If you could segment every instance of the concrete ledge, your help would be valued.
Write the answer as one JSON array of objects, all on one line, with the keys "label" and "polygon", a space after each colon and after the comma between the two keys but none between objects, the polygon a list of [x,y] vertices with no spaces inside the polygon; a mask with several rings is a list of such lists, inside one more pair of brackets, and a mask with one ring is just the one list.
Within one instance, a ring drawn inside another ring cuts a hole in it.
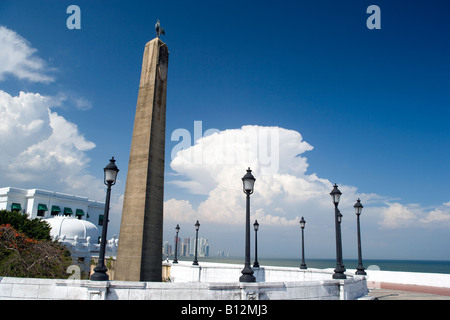
[{"label": "concrete ledge", "polygon": [[193,266],[188,262],[181,262],[172,266],[170,270],[170,282],[107,281],[103,282],[84,280],[60,280],[42,279],[0,278],[0,299],[34,299],[121,300],[225,300],[312,299],[341,300],[356,299],[368,293],[365,277],[349,275],[347,280],[332,280],[332,270],[311,269],[303,270],[296,268],[272,267],[255,268],[256,283],[242,283],[238,281],[242,269],[240,265],[217,263],[203,263],[199,266]]},{"label": "concrete ledge", "polygon": [[[182,263],[172,269],[172,282],[154,282],[112,281],[100,282],[85,280],[35,279],[0,277],[0,299],[18,299],[39,300],[44,299],[75,300],[169,300],[173,299],[182,300],[233,300],[304,299],[347,300],[365,298],[368,293],[368,288],[379,288],[410,291],[450,296],[450,274],[437,274],[367,270],[367,276],[360,276],[354,275],[354,270],[347,270],[347,280],[332,280],[333,269],[312,269],[302,270],[298,268],[266,267],[255,269],[256,283],[241,283],[236,281],[239,277],[242,266],[226,264],[203,263],[199,266],[194,267]],[[266,280],[258,282],[262,277]]]},{"label": "concrete ledge", "polygon": [[[207,262],[201,262],[199,266],[192,266],[192,263],[187,261],[179,261],[179,263],[170,266],[170,282],[237,282],[241,274],[243,265]],[[253,268],[255,278],[258,283],[268,282],[293,281],[310,281],[332,279],[333,269],[319,269],[311,268],[304,270],[304,269],[289,267],[278,267],[266,266],[268,267]]]},{"label": "concrete ledge", "polygon": [[110,281],[100,282],[85,280],[80,281],[68,280],[9,278],[0,278],[0,299],[53,300],[258,300],[281,299],[285,300],[298,299],[323,299],[328,300],[355,299],[368,293],[365,278],[344,280],[312,281],[276,282],[254,283],[198,283],[176,283],[142,282]]}]

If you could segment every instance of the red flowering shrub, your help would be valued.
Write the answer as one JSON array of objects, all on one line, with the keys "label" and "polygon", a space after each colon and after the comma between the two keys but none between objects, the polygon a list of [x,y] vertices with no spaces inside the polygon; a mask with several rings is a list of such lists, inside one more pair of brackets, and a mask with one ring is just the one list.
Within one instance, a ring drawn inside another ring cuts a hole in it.
[{"label": "red flowering shrub", "polygon": [[55,242],[43,240],[38,241],[28,237],[23,233],[16,230],[9,224],[0,225],[0,275],[3,276],[39,278],[67,278],[66,270],[71,263],[70,253],[67,249]]}]

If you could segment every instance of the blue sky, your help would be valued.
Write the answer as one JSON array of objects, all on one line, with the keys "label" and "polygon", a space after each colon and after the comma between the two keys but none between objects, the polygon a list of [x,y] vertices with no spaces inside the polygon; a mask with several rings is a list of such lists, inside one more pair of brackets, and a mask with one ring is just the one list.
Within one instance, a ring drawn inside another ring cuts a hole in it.
[{"label": "blue sky", "polygon": [[[208,237],[213,251],[224,250],[240,255],[243,250],[243,223],[228,223],[213,216],[229,217],[222,209],[224,199],[216,198],[224,183],[215,180],[209,193],[191,187],[217,170],[215,166],[201,165],[193,171],[175,163],[171,166],[171,151],[180,142],[171,140],[172,132],[185,128],[194,138],[194,121],[201,121],[203,130],[218,129],[224,137],[227,129],[235,129],[237,134],[243,134],[242,126],[279,127],[287,141],[307,142],[297,158],[287,146],[283,151],[295,158],[292,163],[283,158],[284,177],[258,178],[252,206],[258,219],[267,219],[267,232],[261,224],[262,253],[290,255],[296,248],[299,231],[292,221],[304,215],[311,234],[307,249],[313,257],[334,257],[333,207],[319,196],[306,203],[293,198],[286,185],[279,197],[262,196],[270,184],[287,182],[289,177],[311,182],[310,190],[319,192],[336,182],[347,190],[347,201],[341,209],[348,224],[343,227],[344,257],[356,257],[355,220],[352,205],[359,196],[365,206],[362,218],[364,254],[373,258],[449,259],[450,197],[449,157],[450,153],[449,104],[450,79],[448,1],[402,1],[192,1],[48,1],[1,0],[0,5],[0,24],[9,46],[0,60],[0,87],[6,100],[2,100],[4,110],[13,110],[12,97],[18,97],[20,91],[50,97],[45,102],[30,96],[30,106],[40,108],[34,129],[15,141],[16,151],[0,156],[2,185],[53,190],[81,194],[103,201],[102,169],[113,154],[117,160],[120,180],[114,190],[112,232],[119,232],[121,198],[124,192],[143,51],[146,42],[154,38],[154,24],[158,18],[167,33],[162,38],[170,50],[167,101],[165,200],[171,202],[165,225],[165,240],[172,240],[172,225],[182,225],[181,237],[192,236],[195,220],[201,217],[203,236]],[[73,3],[81,8],[81,30],[68,30],[66,8]],[[366,8],[373,3],[381,8],[381,30],[368,30]],[[22,62],[13,41],[24,38],[25,48],[32,49]],[[15,139],[16,130],[3,131],[3,148]],[[39,60],[20,74],[21,63],[30,58]],[[8,70],[8,54],[18,59],[13,71]],[[64,157],[51,158],[49,149],[56,146]],[[304,161],[299,172],[290,167],[295,159]],[[58,138],[69,132],[72,143],[64,144]],[[248,164],[242,163],[242,173],[235,178],[238,186]],[[50,177],[37,173],[41,169],[52,170]],[[267,216],[285,218],[287,222],[279,223]],[[55,114],[49,118],[41,108],[48,108]],[[243,197],[231,211],[245,205]],[[276,246],[282,240],[284,250]],[[312,179],[314,174],[325,182]]]}]

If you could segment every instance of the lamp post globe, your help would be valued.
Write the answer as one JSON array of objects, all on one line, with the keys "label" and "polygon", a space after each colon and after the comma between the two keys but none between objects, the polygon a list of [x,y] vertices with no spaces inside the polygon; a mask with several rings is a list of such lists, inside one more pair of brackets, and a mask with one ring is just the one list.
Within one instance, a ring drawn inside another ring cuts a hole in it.
[{"label": "lamp post globe", "polygon": [[338,205],[340,201],[340,197],[342,194],[340,190],[338,188],[337,184],[335,184],[332,191],[331,190],[330,194],[332,198],[332,201],[335,205],[336,206]]},{"label": "lamp post globe", "polygon": [[111,186],[115,184],[119,170],[115,163],[114,157],[111,158],[109,163],[104,169],[104,182],[107,187],[106,199],[105,204],[104,217],[102,231],[99,256],[97,265],[94,269],[94,273],[90,276],[90,280],[97,281],[106,281],[110,279],[107,273],[107,269],[104,262],[107,238],[107,230],[108,224],[111,189]]},{"label": "lamp post globe", "polygon": [[301,228],[304,229],[306,224],[306,220],[305,222],[304,217],[302,217],[299,223],[300,223]]},{"label": "lamp post globe", "polygon": [[362,213],[363,205],[362,206],[361,201],[358,197],[357,201],[354,206],[355,210],[355,214],[358,215],[360,215]]},{"label": "lamp post globe", "polygon": [[243,187],[244,193],[248,194],[252,194],[254,190],[254,184],[256,179],[254,177],[251,172],[253,171],[249,168],[248,167],[247,172],[242,179],[243,183]]},{"label": "lamp post globe", "polygon": [[110,158],[110,161],[104,169],[104,184],[108,186],[110,183],[111,187],[113,185],[115,185],[116,181],[117,175],[119,171],[118,167],[115,165],[115,161],[116,161],[113,156],[111,160]]},{"label": "lamp post globe", "polygon": [[254,190],[254,184],[256,180],[252,174],[252,169],[248,168],[246,173],[242,179],[243,183],[243,190],[246,195],[246,217],[245,240],[245,262],[244,269],[241,271],[242,275],[239,279],[240,282],[255,282],[256,280],[253,274],[254,272],[251,267],[250,262],[250,194],[252,194]]}]

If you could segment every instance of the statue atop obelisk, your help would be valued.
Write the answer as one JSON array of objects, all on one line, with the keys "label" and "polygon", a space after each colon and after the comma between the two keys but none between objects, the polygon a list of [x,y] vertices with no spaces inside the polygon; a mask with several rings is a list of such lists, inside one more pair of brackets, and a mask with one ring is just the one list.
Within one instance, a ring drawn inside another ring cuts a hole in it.
[{"label": "statue atop obelisk", "polygon": [[166,100],[168,61],[168,46],[159,38],[164,32],[158,21],[155,28],[157,37],[146,44],[144,52],[134,125],[123,206],[115,275],[115,280],[138,281],[162,281],[162,247],[164,172]]}]

